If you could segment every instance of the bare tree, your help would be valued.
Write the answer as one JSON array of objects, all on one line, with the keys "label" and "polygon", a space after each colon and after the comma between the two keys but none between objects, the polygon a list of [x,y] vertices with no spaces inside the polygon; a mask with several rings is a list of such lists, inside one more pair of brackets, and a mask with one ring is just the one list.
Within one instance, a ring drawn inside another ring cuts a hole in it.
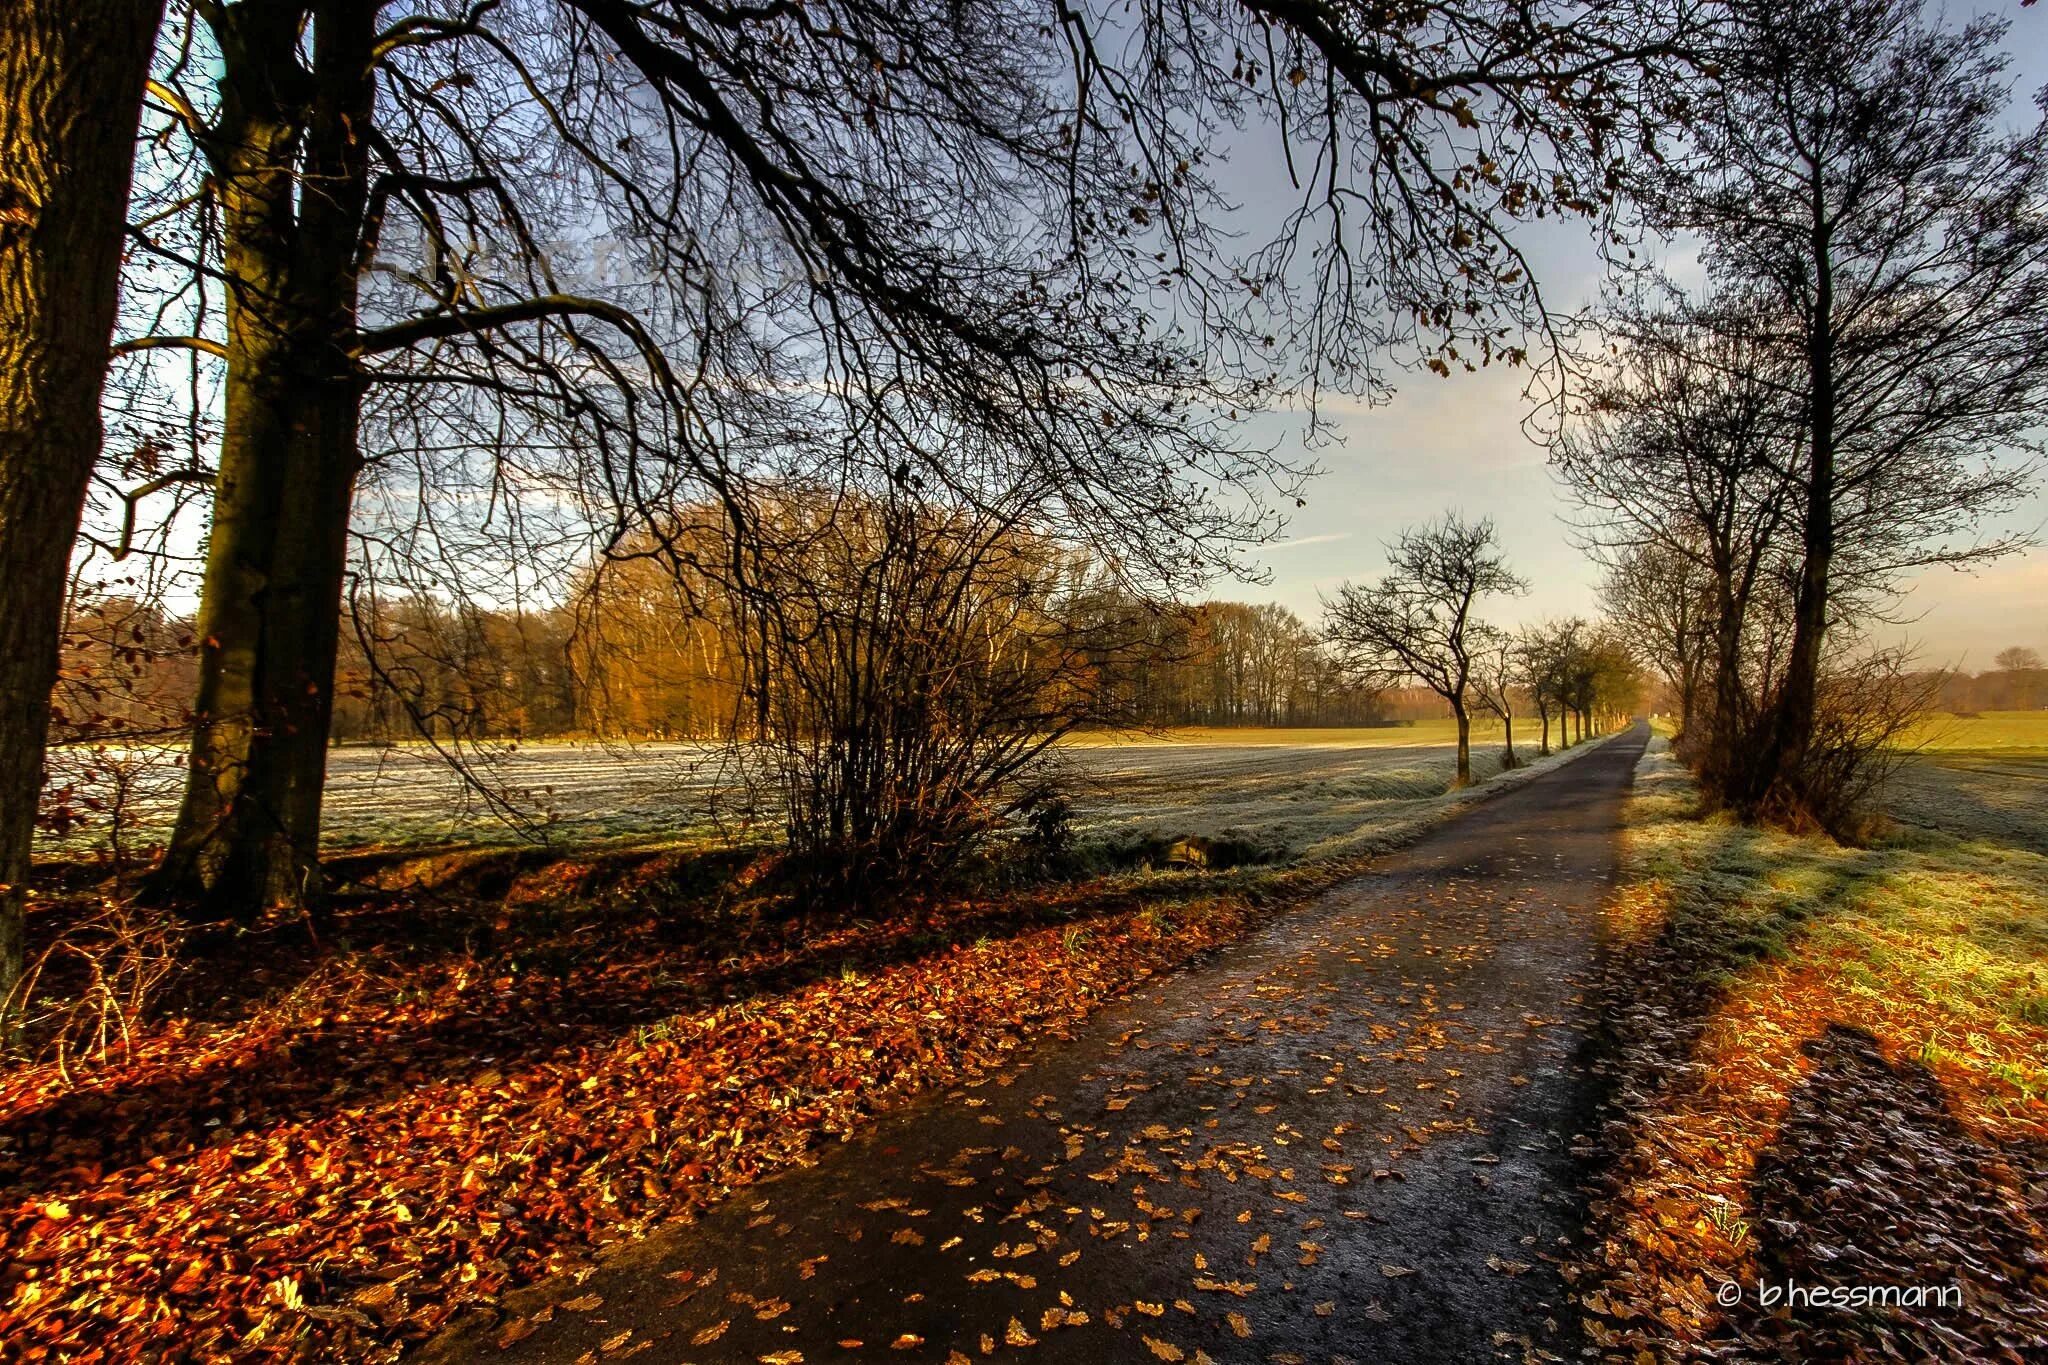
[{"label": "bare tree", "polygon": [[[1547,756],[1552,752],[1550,735],[1552,716],[1561,709],[1561,670],[1556,627],[1549,625],[1528,625],[1519,632],[1516,641],[1516,657],[1521,682],[1537,711],[1540,727],[1538,756]],[[1567,742],[1560,733],[1560,744]]]},{"label": "bare tree", "polygon": [[1696,612],[1706,675],[1704,728],[1688,719],[1689,747],[1711,801],[1725,800],[1756,751],[1757,720],[1779,671],[1774,608],[1779,589],[1796,564],[1796,450],[1802,427],[1786,393],[1794,381],[1780,351],[1747,341],[1713,316],[1744,313],[1754,306],[1740,299],[1667,311],[1625,312],[1613,319],[1606,366],[1583,377],[1572,422],[1560,432],[1552,454],[1561,478],[1583,509],[1578,531],[1589,549],[1611,561],[1610,604],[1625,616],[1641,615],[1626,599],[1644,597],[1666,624],[1656,628],[1660,651],[1676,663],[1677,639],[1666,629],[1680,618],[1666,589],[1701,575],[1709,598]]},{"label": "bare tree", "polygon": [[1118,655],[1144,643],[1121,618],[1092,609],[1105,580],[1082,552],[1034,529],[1030,501],[975,508],[885,485],[865,490],[777,489],[747,522],[764,530],[748,547],[747,587],[735,600],[747,728],[735,731],[732,758],[739,771],[765,776],[798,868],[816,888],[864,902],[946,873],[1039,785],[1022,780],[1047,748],[1077,725],[1128,721],[1127,697],[1116,685]]},{"label": "bare tree", "polygon": [[2048,223],[2038,210],[2048,186],[2048,119],[2015,134],[2000,130],[2011,87],[1999,47],[2006,24],[1982,19],[1955,30],[1924,18],[1921,0],[1801,0],[1744,9],[1719,53],[1720,76],[1677,153],[1643,180],[1654,221],[1702,239],[1709,278],[1764,305],[1714,316],[1750,346],[1780,354],[1794,377],[1785,395],[1801,426],[1801,447],[1784,469],[1795,489],[1798,554],[1790,641],[1780,682],[1763,713],[1757,754],[1730,797],[1745,812],[1792,811],[1827,794],[1810,790],[1801,769],[1813,737],[1829,629],[1840,622],[1839,575],[1851,546],[1867,583],[1918,562],[1965,562],[2015,548],[2016,540],[1979,541],[1976,523],[2022,491],[2048,389],[2038,350],[2048,327]]},{"label": "bare tree", "polygon": [[101,382],[116,311],[121,235],[144,78],[163,0],[15,0],[0,11],[0,1030],[11,1030],[15,990],[24,969],[23,909],[64,607],[67,563],[102,440]]},{"label": "bare tree", "polygon": [[1513,724],[1520,674],[1515,637],[1504,631],[1484,626],[1473,632],[1472,646],[1473,656],[1472,689],[1482,706],[1500,719],[1504,728],[1503,769],[1512,769],[1520,766],[1514,747]]},{"label": "bare tree", "polygon": [[1457,724],[1457,786],[1470,785],[1468,689],[1472,681],[1476,648],[1487,635],[1472,613],[1477,600],[1490,595],[1521,593],[1527,586],[1509,570],[1497,548],[1492,521],[1468,522],[1451,513],[1438,522],[1404,531],[1388,549],[1389,572],[1371,586],[1345,583],[1325,606],[1325,634],[1358,676],[1388,687],[1415,680],[1448,701]]},{"label": "bare tree", "polygon": [[2026,647],[2014,646],[2000,651],[1994,658],[1994,665],[1999,671],[2012,672],[2040,671],[2044,666],[2042,656],[2038,651]]},{"label": "bare tree", "polygon": [[1601,586],[1601,600],[1609,621],[1627,632],[1639,651],[1656,668],[1679,701],[1677,741],[1683,748],[1699,744],[1700,736],[1695,732],[1703,689],[1709,681],[1714,662],[1714,580],[1700,557],[1677,552],[1662,542],[1654,541],[1627,548],[1610,568]]}]

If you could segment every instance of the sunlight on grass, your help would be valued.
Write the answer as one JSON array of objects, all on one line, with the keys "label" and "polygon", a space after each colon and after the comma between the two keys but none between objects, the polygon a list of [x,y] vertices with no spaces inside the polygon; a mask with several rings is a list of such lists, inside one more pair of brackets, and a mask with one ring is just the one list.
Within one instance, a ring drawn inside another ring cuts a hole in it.
[{"label": "sunlight on grass", "polygon": [[1884,1017],[1852,1019],[1913,1054],[1937,1032],[1950,1040],[1945,1048],[1970,1098],[1995,1110],[2048,1092],[2048,1039],[2041,1035],[2043,980],[2048,974],[2048,856],[1969,834],[1917,829],[1870,849],[1685,818],[1691,789],[1665,752],[1645,760],[1666,771],[1650,777],[1630,813],[1632,858],[1696,911],[1716,916],[1727,970],[1754,962],[1829,973]]},{"label": "sunlight on grass", "polygon": [[[1885,1150],[1917,1073],[1939,1098],[1933,1112],[1983,1143],[2024,1154],[2048,1135],[2048,856],[1984,835],[1974,802],[1932,801],[1957,813],[1957,830],[1911,828],[1872,848],[1851,848],[1699,817],[1693,784],[1659,737],[1644,757],[1624,819],[1625,884],[1608,905],[1619,1122],[1610,1126],[1614,1162],[1608,1194],[1594,1204],[1598,1240],[1587,1332],[1596,1345],[1654,1356],[1727,1338],[1731,1320],[1711,1297],[1719,1281],[1753,1282],[1765,1266],[1753,1232],[1795,1250],[1822,1232],[1772,1218],[1762,1199],[1782,1199],[1784,1163],[1815,1151],[1812,1124],[1827,1115],[1824,1149],[1838,1153],[1832,1179],[1853,1185],[1866,1178],[1856,1152]],[[1816,1068],[1841,1066],[1857,1045],[1862,1038],[1883,1057],[1874,1082],[1852,1096]],[[1762,1330],[1753,1314],[1733,1317],[1738,1335]],[[1947,771],[1929,766],[1922,780],[1935,782]],[[1863,1207],[1860,1190],[1839,1209]],[[1952,1224],[1949,1237],[1979,1235]],[[1597,1267],[1629,1267],[1620,1279]]]},{"label": "sunlight on grass", "polygon": [[1990,712],[1966,715],[1938,713],[1929,716],[1909,733],[1907,741],[1910,746],[1934,750],[2039,750],[2048,754],[2048,710]]}]

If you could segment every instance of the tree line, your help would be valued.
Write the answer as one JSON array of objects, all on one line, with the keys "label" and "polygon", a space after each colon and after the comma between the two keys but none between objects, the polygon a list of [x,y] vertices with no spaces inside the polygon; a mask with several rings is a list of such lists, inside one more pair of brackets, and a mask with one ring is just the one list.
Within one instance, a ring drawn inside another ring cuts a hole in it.
[{"label": "tree line", "polygon": [[[1993,552],[1952,540],[2019,490],[2020,474],[1970,457],[2022,447],[2038,414],[2040,133],[2000,134],[1995,22],[1946,31],[1905,0],[1762,7],[1685,0],[1390,7],[1144,0],[1113,15],[1015,0],[837,0],[792,8],[646,0],[18,0],[0,28],[0,986],[18,974],[31,831],[71,578],[148,562],[197,581],[186,791],[149,898],[209,917],[319,902],[324,749],[343,701],[344,621],[366,621],[365,669],[402,612],[437,602],[480,658],[507,646],[479,609],[526,622],[591,565],[644,565],[694,608],[715,599],[733,695],[785,795],[792,843],[886,881],[997,817],[1028,741],[1138,705],[1104,667],[1273,535],[1301,473],[1242,422],[1275,404],[1385,395],[1393,356],[1442,373],[1535,361],[1574,396],[1559,458],[1593,505],[1659,531],[1601,541],[1617,553],[1651,544],[1705,570],[1712,622],[1679,630],[1734,807],[1760,814],[1822,804],[1823,702],[1849,621],[1903,568]],[[1646,284],[1598,350],[1560,346],[1519,229],[1561,215],[1615,244],[1636,224],[1706,241],[1711,297]],[[1207,139],[1223,126],[1282,141],[1301,193],[1277,222],[1239,233]],[[1159,676],[1146,706],[1277,711],[1332,690],[1226,662],[1226,687]],[[1639,476],[1680,448],[1702,481]],[[942,838],[891,823],[935,811]],[[1693,485],[1700,507],[1656,500]]]},{"label": "tree line", "polygon": [[1709,802],[1743,816],[1855,836],[1901,736],[1942,687],[1903,651],[1874,644],[1871,628],[1891,620],[1905,573],[1976,564],[2026,546],[2029,537],[1987,529],[2027,491],[2048,407],[2048,372],[2038,363],[2048,324],[2048,118],[2006,126],[2010,89],[2002,19],[1952,25],[1912,0],[1800,1],[1746,12],[1715,47],[1719,74],[1660,159],[1633,166],[1631,192],[1654,227],[1698,240],[1705,279],[1695,285],[1647,269],[1617,287],[1586,348],[1568,423],[1556,435],[1556,463],[1583,510],[1582,537],[1610,565],[1607,607],[1642,642],[1677,698],[1681,751],[1696,767]]},{"label": "tree line", "polygon": [[1527,591],[1498,548],[1495,525],[1488,519],[1469,521],[1452,512],[1433,523],[1406,529],[1388,549],[1389,571],[1374,583],[1344,583],[1328,607],[1326,633],[1351,675],[1387,685],[1418,683],[1442,699],[1456,721],[1456,785],[1471,783],[1470,738],[1473,711],[1491,712],[1504,726],[1504,767],[1515,768],[1514,718],[1534,710],[1540,723],[1538,754],[1551,753],[1551,725],[1556,720],[1560,745],[1580,741],[1634,714],[1642,699],[1641,675],[1634,651],[1614,633],[1574,618],[1508,632],[1477,615],[1483,599]]},{"label": "tree line", "polygon": [[2034,710],[2048,708],[2048,668],[2039,652],[2027,647],[2013,646],[2000,651],[1994,658],[1993,667],[1974,674],[1959,670],[1942,673],[1935,702],[1940,710],[1954,714],[1969,715],[1989,711]]},{"label": "tree line", "polygon": [[[568,737],[627,740],[726,739],[743,729],[741,651],[730,620],[708,603],[683,601],[668,572],[625,561],[594,575],[565,603],[515,611],[421,596],[356,601],[342,619],[330,744],[403,742],[424,737],[493,741]],[[1279,604],[1212,601],[1161,608],[1122,602],[1134,626],[1130,643],[1097,659],[1120,697],[1109,719],[1140,727],[1360,726],[1411,720],[1438,711],[1399,692],[1365,684],[1346,669],[1316,629]],[[144,744],[171,741],[186,727],[197,679],[194,623],[145,598],[109,594],[78,602],[67,620],[50,734],[52,744]]]}]

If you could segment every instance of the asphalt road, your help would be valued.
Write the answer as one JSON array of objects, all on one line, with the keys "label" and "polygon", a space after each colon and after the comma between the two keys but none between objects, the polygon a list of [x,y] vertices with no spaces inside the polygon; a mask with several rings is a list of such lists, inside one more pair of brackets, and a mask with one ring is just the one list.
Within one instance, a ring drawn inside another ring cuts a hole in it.
[{"label": "asphalt road", "polygon": [[1597,949],[1597,908],[1614,876],[1617,815],[1647,733],[1641,730],[1481,806],[1210,960],[1102,1010],[1070,1039],[1046,1041],[1003,1075],[910,1105],[799,1168],[738,1192],[697,1224],[672,1228],[586,1272],[520,1295],[519,1316],[434,1343],[439,1359],[672,1362],[1011,1359],[1074,1361],[1454,1362],[1575,1356],[1578,1343],[1554,1260],[1581,1221],[1572,1148],[1595,1098],[1578,1061],[1590,1026],[1581,994]]}]

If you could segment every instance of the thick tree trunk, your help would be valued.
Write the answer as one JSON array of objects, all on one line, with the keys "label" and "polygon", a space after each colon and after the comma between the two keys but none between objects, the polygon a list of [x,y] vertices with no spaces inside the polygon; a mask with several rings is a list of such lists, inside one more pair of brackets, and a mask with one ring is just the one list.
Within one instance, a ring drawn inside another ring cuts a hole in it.
[{"label": "thick tree trunk", "polygon": [[1514,749],[1513,729],[1511,713],[1503,711],[1503,719],[1505,734],[1505,769],[1515,769],[1519,764]]},{"label": "thick tree trunk", "polygon": [[72,544],[103,437],[100,402],[117,304],[122,238],[143,86],[161,12],[161,0],[8,0],[0,9],[0,1009],[4,1009],[24,968],[23,912]]},{"label": "thick tree trunk", "polygon": [[[228,413],[201,618],[202,656],[199,716],[185,801],[158,884],[160,893],[196,899],[206,913],[248,919],[270,904],[301,904],[318,897],[318,844],[349,513],[359,461],[357,431],[360,391],[347,350],[356,330],[356,255],[365,196],[364,130],[370,117],[371,10],[362,0],[328,0],[314,7],[314,73],[300,72],[276,28],[249,28],[241,55],[245,70],[267,74],[252,89],[278,96],[222,122],[249,168],[235,196],[222,195],[237,293],[230,310]],[[303,166],[295,205],[291,176],[278,172],[297,158]]]},{"label": "thick tree trunk", "polygon": [[305,344],[290,315],[290,260],[295,229],[294,183],[307,79],[294,57],[300,16],[289,4],[263,3],[228,8],[222,22],[221,110],[209,150],[216,168],[227,283],[224,423],[198,623],[201,650],[194,733],[184,797],[166,855],[150,885],[152,895],[190,900],[215,887],[246,914],[251,893],[260,901],[264,888],[230,887],[257,874],[249,860],[229,858],[244,829],[261,822],[281,825],[281,814],[265,807],[263,702],[273,688],[265,672],[264,608],[289,468],[294,381],[293,346]]},{"label": "thick tree trunk", "polygon": [[1463,705],[1453,702],[1457,733],[1457,760],[1455,786],[1461,788],[1471,785],[1469,746],[1469,717]]},{"label": "thick tree trunk", "polygon": [[1539,748],[1539,757],[1551,754],[1550,735],[1550,714],[1546,705],[1539,704],[1539,717],[1541,724],[1541,736]]}]

